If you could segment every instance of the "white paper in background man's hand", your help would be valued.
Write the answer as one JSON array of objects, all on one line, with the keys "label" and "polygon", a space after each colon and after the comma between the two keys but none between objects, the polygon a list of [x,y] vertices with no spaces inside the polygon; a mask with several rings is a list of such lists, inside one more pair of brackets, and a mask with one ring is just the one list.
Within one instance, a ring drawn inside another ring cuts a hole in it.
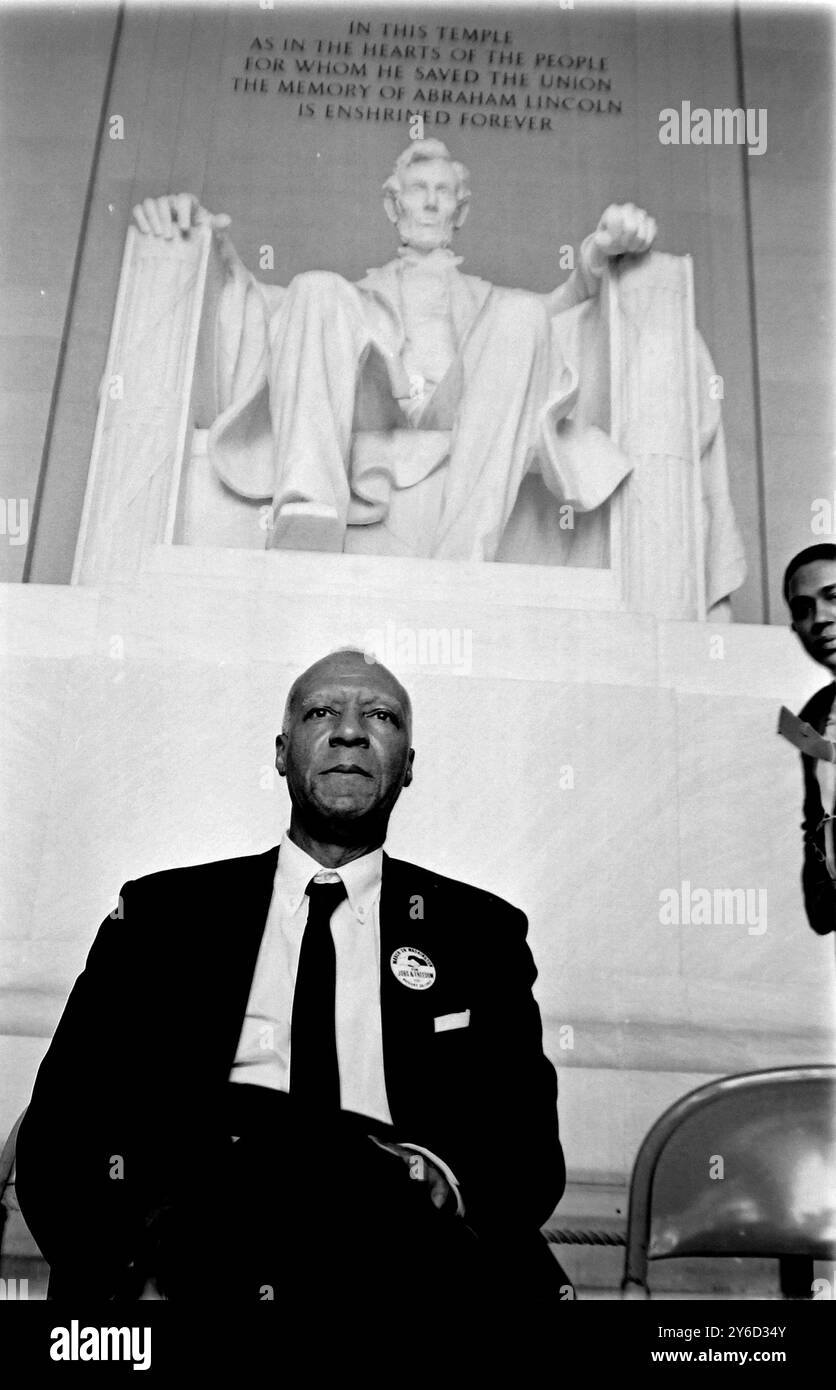
[{"label": "white paper in background man's hand", "polygon": [[826,762],[836,762],[836,743],[824,737],[786,707],[782,705],[779,716],[778,733],[789,741],[804,754]]}]

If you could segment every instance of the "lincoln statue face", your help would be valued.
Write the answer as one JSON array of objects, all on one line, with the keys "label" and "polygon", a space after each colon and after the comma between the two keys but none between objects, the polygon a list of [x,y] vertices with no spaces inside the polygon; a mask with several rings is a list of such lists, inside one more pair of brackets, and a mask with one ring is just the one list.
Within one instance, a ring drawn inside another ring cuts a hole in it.
[{"label": "lincoln statue face", "polygon": [[454,231],[462,225],[467,214],[469,195],[467,170],[451,158],[442,142],[435,140],[417,142],[399,157],[392,175],[384,186],[384,205],[387,215],[397,228],[401,243],[425,254],[450,244]]}]

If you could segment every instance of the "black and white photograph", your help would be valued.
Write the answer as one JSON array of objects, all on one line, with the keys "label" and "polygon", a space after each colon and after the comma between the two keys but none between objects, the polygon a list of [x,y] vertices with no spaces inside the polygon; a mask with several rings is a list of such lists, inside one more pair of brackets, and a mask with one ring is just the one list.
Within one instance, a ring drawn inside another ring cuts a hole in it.
[{"label": "black and white photograph", "polygon": [[0,0],[0,651],[3,763],[0,784],[0,1340],[48,1377],[219,1369],[406,1375],[552,1374],[570,1349],[582,1371],[769,1362],[797,1375],[826,1349],[823,1304],[836,1299],[836,589],[834,5],[831,0],[305,0]]}]

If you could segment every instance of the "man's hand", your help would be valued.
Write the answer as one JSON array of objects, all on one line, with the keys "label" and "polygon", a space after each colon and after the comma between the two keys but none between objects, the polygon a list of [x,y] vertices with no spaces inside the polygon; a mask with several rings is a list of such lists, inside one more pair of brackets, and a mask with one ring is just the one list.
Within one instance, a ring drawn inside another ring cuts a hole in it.
[{"label": "man's hand", "polygon": [[139,230],[145,234],[170,239],[180,235],[187,237],[192,226],[209,225],[216,231],[223,231],[231,224],[231,218],[225,214],[213,214],[201,206],[196,197],[188,192],[177,195],[167,195],[157,198],[148,198],[133,208],[133,215]]},{"label": "man's hand", "polygon": [[655,219],[642,209],[630,203],[621,205],[611,204],[604,212],[594,233],[584,244],[587,267],[595,275],[601,274],[608,259],[625,253],[640,254],[648,250],[656,236],[657,226]]},{"label": "man's hand", "polygon": [[370,1135],[374,1143],[398,1157],[409,1169],[410,1178],[426,1185],[430,1200],[437,1209],[441,1210],[449,1203],[456,1204],[455,1192],[443,1173],[426,1157],[398,1144],[384,1142]]}]

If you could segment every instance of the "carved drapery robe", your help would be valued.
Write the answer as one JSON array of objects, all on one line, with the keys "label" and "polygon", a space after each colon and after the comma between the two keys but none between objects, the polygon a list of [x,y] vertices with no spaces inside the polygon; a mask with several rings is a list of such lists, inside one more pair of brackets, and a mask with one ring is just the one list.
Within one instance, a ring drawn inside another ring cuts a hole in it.
[{"label": "carved drapery robe", "polygon": [[[400,258],[370,272],[355,285],[329,272],[301,275],[286,289],[259,283],[227,244],[228,278],[217,309],[215,393],[220,412],[209,433],[209,458],[224,483],[240,496],[259,502],[310,499],[334,504],[346,528],[344,550],[579,565],[607,565],[606,519],[599,509],[634,468],[626,452],[610,438],[608,360],[600,305],[577,270],[546,307],[547,296],[496,287],[453,266],[447,275],[451,317],[458,346],[457,356],[420,418],[420,428],[409,430],[401,405],[415,389],[406,368]],[[740,584],[746,572],[729,495],[720,407],[707,387],[714,365],[697,334],[698,400],[708,609],[718,604]],[[570,504],[580,523],[563,530],[558,502]],[[314,371],[300,372],[300,361],[313,349]],[[334,398],[342,393],[343,401],[335,423]],[[316,461],[330,451],[332,457],[325,469]],[[331,438],[321,443],[324,420]],[[337,304],[345,316],[338,330]]]}]

